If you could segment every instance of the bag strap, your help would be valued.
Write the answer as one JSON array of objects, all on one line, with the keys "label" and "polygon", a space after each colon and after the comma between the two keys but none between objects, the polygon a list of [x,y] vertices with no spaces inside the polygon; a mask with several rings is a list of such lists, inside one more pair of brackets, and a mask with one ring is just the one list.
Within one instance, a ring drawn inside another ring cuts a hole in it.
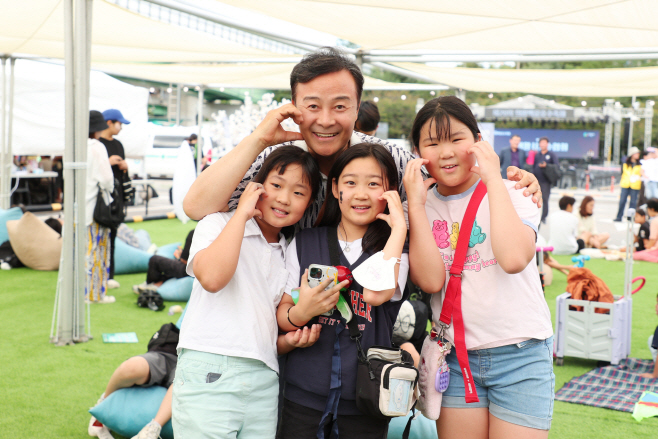
[{"label": "bag strap", "polygon": [[[330,261],[333,266],[341,265],[340,258],[340,251],[337,233],[337,228],[330,227],[327,231],[328,246],[330,257]],[[351,338],[356,341],[361,338],[362,335],[358,328],[356,316],[354,316],[347,324]],[[362,354],[360,343],[357,343],[358,347],[361,352],[358,354]],[[345,299],[349,302],[348,298]]]},{"label": "bag strap", "polygon": [[460,368],[464,378],[465,390],[465,399],[467,403],[479,402],[475,386],[470,369],[465,342],[465,333],[461,305],[461,289],[462,273],[471,233],[477,211],[486,191],[486,187],[481,180],[476,187],[467,207],[460,229],[456,248],[449,274],[450,278],[446,290],[446,296],[444,300],[440,317],[440,321],[443,331],[449,327],[452,319],[454,323],[454,341]]}]

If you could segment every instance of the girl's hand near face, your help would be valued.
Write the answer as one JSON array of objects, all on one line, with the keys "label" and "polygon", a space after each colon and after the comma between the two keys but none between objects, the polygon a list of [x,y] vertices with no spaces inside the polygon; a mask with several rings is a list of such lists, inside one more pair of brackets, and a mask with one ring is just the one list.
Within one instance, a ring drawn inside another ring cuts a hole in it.
[{"label": "girl's hand near face", "polygon": [[236,216],[241,216],[245,222],[255,216],[262,219],[262,212],[255,207],[261,196],[267,198],[267,194],[262,184],[253,182],[249,182],[240,198],[238,206],[236,210]]},{"label": "girl's hand near face", "polygon": [[390,190],[383,193],[379,198],[379,200],[386,200],[389,210],[389,214],[379,213],[376,218],[386,221],[390,226],[392,231],[404,231],[405,235],[407,229],[401,200],[398,192],[394,190]]},{"label": "girl's hand near face", "polygon": [[424,159],[413,159],[407,163],[403,179],[403,183],[407,194],[407,198],[409,206],[414,206],[419,205],[424,206],[427,198],[427,192],[432,184],[436,183],[436,179],[430,178],[424,181],[421,170],[422,166],[428,164],[430,160]]},{"label": "girl's hand near face", "polygon": [[482,180],[485,185],[489,185],[489,183],[498,181],[502,182],[502,178],[500,172],[500,161],[492,146],[487,141],[479,141],[468,148],[468,152],[475,155],[478,164],[472,167],[470,171],[477,174]]}]

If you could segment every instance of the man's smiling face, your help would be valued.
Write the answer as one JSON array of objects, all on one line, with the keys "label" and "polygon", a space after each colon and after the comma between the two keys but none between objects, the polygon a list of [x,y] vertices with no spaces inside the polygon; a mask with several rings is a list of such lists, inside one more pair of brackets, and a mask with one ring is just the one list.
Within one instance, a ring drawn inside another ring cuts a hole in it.
[{"label": "man's smiling face", "polygon": [[303,120],[300,126],[300,131],[306,142],[311,153],[318,157],[328,158],[336,156],[346,148],[351,137],[358,114],[358,108],[359,102],[355,80],[347,69],[336,72],[322,75],[306,83],[297,83],[294,104],[302,112]]}]

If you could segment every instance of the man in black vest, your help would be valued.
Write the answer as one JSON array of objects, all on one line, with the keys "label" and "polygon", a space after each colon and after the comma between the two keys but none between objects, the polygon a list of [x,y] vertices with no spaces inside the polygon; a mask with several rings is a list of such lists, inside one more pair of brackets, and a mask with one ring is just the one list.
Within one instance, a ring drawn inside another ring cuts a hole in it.
[{"label": "man in black vest", "polygon": [[[122,183],[124,182],[123,174],[128,172],[128,165],[125,159],[125,152],[122,143],[113,137],[120,133],[123,124],[130,124],[130,122],[124,118],[121,112],[116,109],[108,109],[103,112],[103,116],[107,124],[107,128],[101,132],[101,137],[98,139],[105,145],[114,176],[114,179],[120,183],[118,190],[122,200],[124,196]],[[119,288],[119,283],[114,278],[114,268],[115,242],[117,233],[117,229],[111,229],[111,237],[110,274],[108,284],[108,289]]]}]

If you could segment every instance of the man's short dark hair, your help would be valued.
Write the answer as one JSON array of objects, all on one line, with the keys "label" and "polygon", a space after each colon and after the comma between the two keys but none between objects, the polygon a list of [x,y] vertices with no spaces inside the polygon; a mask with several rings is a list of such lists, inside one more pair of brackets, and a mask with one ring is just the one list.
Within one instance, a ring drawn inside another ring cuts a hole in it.
[{"label": "man's short dark hair", "polygon": [[550,143],[550,140],[546,137],[542,137],[539,139],[539,143],[540,142],[544,140],[548,143]]},{"label": "man's short dark hair", "polygon": [[378,126],[380,120],[380,116],[377,105],[371,101],[365,101],[361,103],[356,123],[356,129],[361,132],[371,132],[376,130]]},{"label": "man's short dark hair", "polygon": [[647,201],[647,209],[652,209],[656,212],[658,212],[658,198],[652,198]]},{"label": "man's short dark hair", "polygon": [[559,208],[562,210],[566,210],[569,205],[573,206],[574,204],[575,206],[575,198],[574,198],[570,196],[563,196],[559,201]]},{"label": "man's short dark hair", "polygon": [[290,82],[292,97],[292,101],[295,102],[296,96],[296,85],[300,83],[307,83],[320,76],[331,73],[347,70],[352,76],[355,82],[357,94],[357,103],[360,103],[364,82],[364,78],[359,67],[342,50],[332,47],[323,47],[306,55],[293,69],[290,78]]},{"label": "man's short dark hair", "polygon": [[510,138],[510,140],[516,137],[519,137],[517,138],[521,139],[521,136],[517,134],[513,134]]},{"label": "man's short dark hair", "polygon": [[646,213],[644,209],[642,208],[637,208],[636,213],[638,215],[645,217],[646,215]]}]

